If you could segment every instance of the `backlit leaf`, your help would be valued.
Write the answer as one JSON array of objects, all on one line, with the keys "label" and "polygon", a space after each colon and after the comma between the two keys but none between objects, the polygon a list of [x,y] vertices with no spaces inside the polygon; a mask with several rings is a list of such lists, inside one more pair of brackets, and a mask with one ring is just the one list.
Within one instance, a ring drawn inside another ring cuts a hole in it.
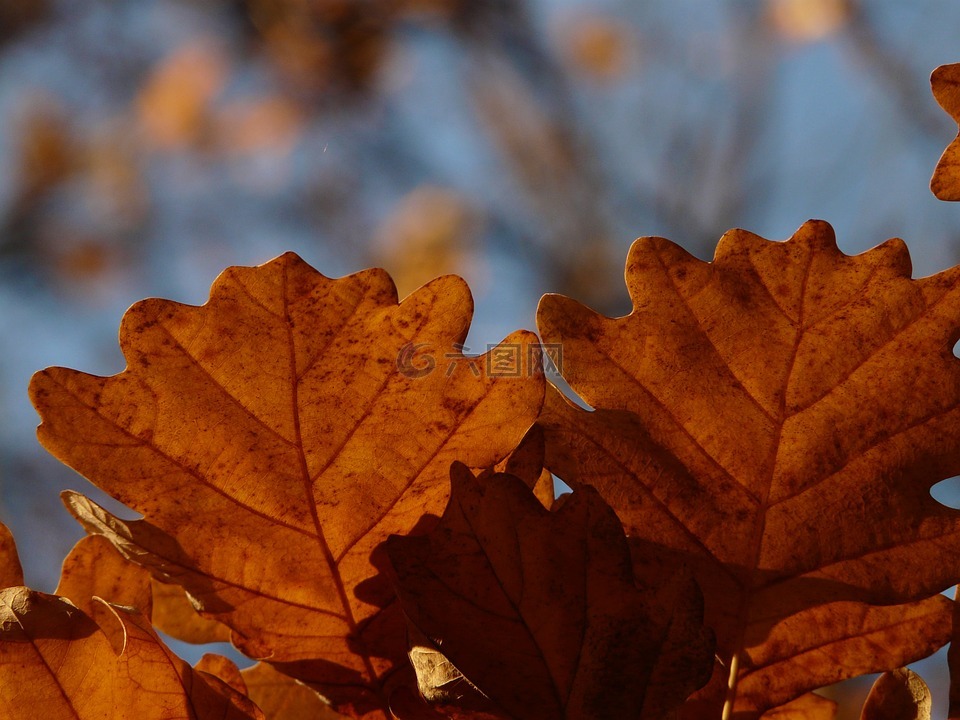
[{"label": "backlit leaf", "polygon": [[[936,167],[930,183],[931,189],[938,199],[949,201],[960,201],[960,133],[958,136],[944,151]],[[934,96],[943,109],[950,114],[952,118],[960,124],[960,63],[938,67],[931,75],[931,83]]]},{"label": "backlit leaf", "polygon": [[[891,669],[928,654],[948,640],[950,605],[932,596],[960,580],[954,557],[960,552],[960,513],[936,503],[928,492],[933,483],[960,473],[960,361],[951,353],[960,325],[960,269],[913,281],[904,243],[894,239],[861,256],[840,254],[828,224],[811,220],[786,243],[774,243],[737,229],[722,238],[712,263],[701,262],[663,238],[641,238],[630,251],[626,275],[635,310],[625,318],[607,319],[564,297],[543,298],[538,321],[545,342],[563,344],[565,378],[595,412],[585,412],[552,393],[543,413],[548,467],[574,488],[589,482],[615,509],[635,544],[657,546],[692,566],[706,598],[707,624],[717,630],[719,656],[727,668],[736,655],[745,684],[739,708],[747,718],[818,686],[826,674]],[[755,697],[749,692],[750,676],[765,672],[774,686]],[[866,616],[877,620],[857,638],[850,634]],[[868,607],[918,602],[896,611]],[[841,657],[857,670],[831,669]],[[875,631],[886,639],[880,649],[869,639]],[[903,627],[893,627],[897,613],[906,613]],[[832,651],[808,653],[819,642]]]},{"label": "backlit leaf", "polygon": [[903,668],[883,673],[874,684],[864,704],[860,720],[931,720],[932,701],[930,691],[921,677],[909,669]]},{"label": "backlit leaf", "polygon": [[[123,562],[100,538],[86,538],[77,545],[65,565],[60,585],[76,593],[90,613],[85,612],[65,597],[44,594],[19,585],[0,590],[0,716],[7,720],[34,720],[38,718],[73,718],[77,720],[168,720],[175,717],[196,720],[263,720],[263,716],[253,703],[218,680],[197,673],[165,647],[142,612],[82,594],[94,589],[124,593],[150,587],[145,577],[136,583],[136,573],[144,571],[133,567],[131,589],[117,585],[118,567],[108,553]],[[99,580],[95,576],[101,569],[90,561],[99,558],[106,565]],[[12,541],[4,549],[16,555]]]},{"label": "backlit leaf", "polygon": [[49,451],[145,517],[125,523],[74,495],[69,506],[90,532],[106,536],[128,558],[150,569],[158,581],[181,584],[203,614],[232,627],[234,643],[250,656],[264,659],[320,689],[343,712],[386,717],[391,676],[406,664],[402,620],[389,587],[370,560],[372,551],[391,533],[411,533],[426,513],[440,514],[448,496],[448,467],[455,458],[476,467],[490,467],[514,448],[535,419],[542,401],[543,383],[534,335],[518,331],[499,348],[517,362],[505,372],[485,357],[467,358],[461,353],[473,304],[461,278],[440,277],[399,303],[388,275],[376,269],[332,281],[290,253],[257,268],[228,268],[214,284],[209,302],[200,308],[157,299],[137,303],[124,317],[119,338],[128,364],[121,374],[106,379],[55,367],[35,375],[30,394],[43,420],[38,436]]}]

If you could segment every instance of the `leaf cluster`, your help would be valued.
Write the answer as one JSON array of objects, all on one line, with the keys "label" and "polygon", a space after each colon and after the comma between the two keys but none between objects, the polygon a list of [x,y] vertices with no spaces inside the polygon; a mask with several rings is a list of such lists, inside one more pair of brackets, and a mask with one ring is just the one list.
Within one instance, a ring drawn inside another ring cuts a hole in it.
[{"label": "leaf cluster", "polygon": [[[439,277],[399,302],[392,280],[379,269],[330,280],[290,253],[262,266],[224,270],[201,308],[155,299],[139,302],[124,315],[119,337],[128,367],[110,378],[54,367],[35,374],[29,393],[42,419],[38,438],[50,452],[142,516],[124,521],[77,492],[64,493],[64,503],[88,533],[66,560],[54,595],[26,589],[12,538],[0,525],[0,706],[10,718],[501,718],[521,720],[833,718],[836,705],[812,691],[842,679],[885,670],[864,708],[864,718],[929,718],[930,696],[919,677],[901,668],[951,642],[955,604],[939,593],[960,581],[960,514],[930,498],[931,485],[960,472],[960,362],[951,351],[960,334],[960,267],[914,281],[905,244],[893,239],[855,258],[840,253],[829,224],[810,220],[786,242],[772,242],[740,229],[725,233],[708,264],[662,238],[640,238],[630,250],[625,273],[634,311],[609,319],[566,297],[546,295],[538,311],[539,336],[519,330],[478,358],[462,354],[473,309],[468,288],[457,276]],[[165,647],[156,630],[193,643],[227,639],[258,664],[242,672],[226,658],[207,656],[193,669]],[[589,410],[565,397],[543,377],[544,351]],[[942,195],[950,180],[947,160],[933,180]],[[555,499],[554,475],[574,490]]]}]

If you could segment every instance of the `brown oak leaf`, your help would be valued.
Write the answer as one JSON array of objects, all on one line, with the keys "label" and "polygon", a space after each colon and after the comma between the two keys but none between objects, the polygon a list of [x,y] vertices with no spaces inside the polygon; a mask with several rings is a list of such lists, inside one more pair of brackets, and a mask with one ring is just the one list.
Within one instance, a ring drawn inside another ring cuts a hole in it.
[{"label": "brown oak leaf", "polygon": [[788,703],[768,711],[762,716],[762,720],[836,720],[838,704],[834,701],[813,693],[808,693]]},{"label": "brown oak leaf", "polygon": [[906,668],[902,668],[886,672],[878,678],[872,687],[862,709],[861,720],[930,720],[932,712],[932,698],[928,687],[919,675]]},{"label": "brown oak leaf", "polygon": [[[163,720],[174,717],[201,720],[263,720],[263,713],[247,698],[213,678],[207,679],[173,654],[158,637],[146,617],[136,609],[83,595],[85,591],[97,588],[130,595],[131,591],[112,582],[118,578],[116,565],[105,568],[100,582],[85,574],[95,567],[87,561],[101,556],[108,566],[112,561],[100,538],[86,538],[74,549],[64,568],[61,585],[82,597],[84,610],[66,598],[37,592],[23,586],[13,586],[0,590],[0,716],[9,720],[34,720],[38,718],[75,718],[79,720]],[[145,577],[142,583],[133,582],[134,589],[150,588]],[[12,543],[5,543],[4,550],[16,554]],[[10,537],[1,523],[2,535]]]},{"label": "brown oak leaf", "polygon": [[[951,603],[937,593],[960,580],[960,512],[942,506],[929,495],[931,485],[960,472],[960,361],[951,353],[960,325],[960,268],[914,281],[903,241],[893,239],[856,258],[839,253],[831,227],[811,220],[787,242],[771,242],[739,229],[722,237],[712,263],[701,262],[663,238],[641,238],[630,250],[625,278],[635,307],[628,317],[608,319],[565,297],[545,296],[537,319],[545,342],[562,343],[564,376],[595,412],[585,412],[551,392],[541,418],[546,440],[546,465],[575,489],[585,482],[596,487],[616,511],[633,543],[673,554],[692,567],[706,597],[706,624],[716,629],[723,668],[739,664],[736,710],[747,719],[816,687],[834,675],[895,668],[928,654],[949,640]],[[764,682],[751,691],[751,677]]]},{"label": "brown oak leaf", "polygon": [[332,720],[343,717],[332,710],[330,706],[314,690],[279,672],[266,663],[260,663],[252,667],[240,672],[246,687],[248,696],[262,709],[268,720]]},{"label": "brown oak leaf", "polygon": [[476,480],[465,466],[456,464],[451,469],[452,495],[439,525],[426,537],[390,537],[387,547],[403,608],[412,626],[426,638],[437,659],[428,666],[438,670],[443,684],[417,664],[421,689],[457,705],[458,685],[468,683],[489,699],[493,709],[505,717],[518,719],[662,718],[708,678],[713,659],[712,639],[702,625],[699,591],[688,575],[650,561],[634,563],[619,520],[594,489],[583,486],[551,512],[545,509],[519,478],[501,473]]},{"label": "brown oak leaf", "polygon": [[[290,253],[257,268],[228,268],[215,282],[207,305],[196,307],[155,299],[138,302],[124,316],[119,337],[128,368],[107,379],[56,367],[36,374],[30,395],[41,416],[39,439],[49,451],[145,518],[127,523],[75,498],[70,507],[90,532],[106,536],[129,558],[150,569],[158,580],[181,585],[204,614],[232,627],[234,643],[251,657],[263,658],[319,688],[343,713],[387,717],[388,684],[397,668],[406,665],[401,618],[387,582],[379,582],[370,554],[389,534],[411,532],[425,513],[440,514],[447,499],[447,471],[454,458],[480,468],[494,464],[515,447],[537,416],[544,394],[535,335],[521,331],[506,338],[504,347],[517,353],[519,378],[506,376],[484,357],[466,358],[461,352],[472,312],[472,300],[462,278],[441,276],[398,303],[393,283],[384,271],[370,270],[340,279],[327,279]],[[363,600],[354,591],[363,582]]]},{"label": "brown oak leaf", "polygon": [[23,573],[12,532],[4,524],[0,522],[0,588],[23,585],[24,580]]},{"label": "brown oak leaf", "polygon": [[[960,201],[960,133],[957,138],[946,148],[938,162],[930,182],[931,190],[938,199],[948,201]],[[931,84],[934,96],[943,109],[960,125],[960,63],[937,67],[931,75]]]},{"label": "brown oak leaf", "polygon": [[[113,603],[135,607],[150,619],[155,628],[179,640],[196,644],[227,642],[231,639],[229,628],[198,613],[181,587],[156,581],[146,569],[129,561],[102,535],[89,535],[78,542],[64,561],[60,582],[54,594],[69,598],[76,606],[89,613],[95,596]],[[86,498],[66,490],[62,495],[68,506],[75,502],[81,506]]]},{"label": "brown oak leaf", "polygon": [[267,663],[259,663],[242,671],[229,659],[219,655],[205,654],[194,668],[213,675],[254,701],[264,714],[267,720],[334,720],[345,717],[334,712],[317,692],[292,678],[277,671]]},{"label": "brown oak leaf", "polygon": [[95,598],[105,600],[111,603],[135,608],[148,618],[152,618],[153,600],[150,573],[143,568],[126,560],[109,541],[100,536],[88,536],[81,539],[70,552],[64,561],[55,595],[66,598],[90,616],[94,612]]}]

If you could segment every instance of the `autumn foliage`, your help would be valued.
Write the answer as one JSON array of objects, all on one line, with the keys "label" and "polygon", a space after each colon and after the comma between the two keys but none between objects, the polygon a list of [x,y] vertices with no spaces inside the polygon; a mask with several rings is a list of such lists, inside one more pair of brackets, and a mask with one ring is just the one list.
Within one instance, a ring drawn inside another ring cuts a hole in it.
[{"label": "autumn foliage", "polygon": [[[473,303],[461,278],[441,276],[399,301],[392,279],[378,269],[330,280],[290,253],[259,267],[224,270],[201,308],[155,299],[137,303],[123,318],[119,337],[128,367],[110,378],[54,367],[35,374],[30,388],[44,448],[143,517],[124,521],[77,492],[64,493],[65,506],[89,533],[67,557],[55,595],[26,589],[12,536],[0,525],[0,707],[9,718],[336,718],[576,720],[618,718],[703,720],[833,718],[837,705],[812,691],[843,679],[885,670],[862,711],[867,719],[930,717],[930,696],[921,679],[903,667],[951,642],[955,603],[939,593],[960,582],[960,513],[932,500],[930,487],[960,472],[960,362],[952,352],[960,333],[960,267],[914,281],[906,246],[894,239],[854,258],[840,252],[829,224],[810,220],[784,243],[732,229],[706,264],[662,237],[637,239],[626,261],[632,313],[609,319],[566,297],[546,295],[537,314],[539,336],[520,330],[479,358],[462,355]],[[192,668],[166,648],[156,630],[192,643],[227,639],[258,664],[241,671],[228,659],[209,655]],[[957,118],[955,65],[933,75],[937,99]],[[547,350],[586,409],[545,381],[540,342]],[[949,149],[931,184],[940,197],[960,196]],[[554,499],[553,475],[574,491]]]}]

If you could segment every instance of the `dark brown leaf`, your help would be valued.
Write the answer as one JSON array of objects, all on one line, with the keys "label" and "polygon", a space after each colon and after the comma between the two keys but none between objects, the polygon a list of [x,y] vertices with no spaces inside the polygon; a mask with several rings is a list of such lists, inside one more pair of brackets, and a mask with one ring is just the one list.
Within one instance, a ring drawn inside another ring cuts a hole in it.
[{"label": "dark brown leaf", "polygon": [[619,520],[595,491],[582,486],[554,512],[546,511],[520,479],[500,473],[478,481],[459,463],[451,471],[453,493],[439,526],[426,537],[391,537],[386,546],[396,573],[400,600],[409,620],[443,656],[429,665],[449,679],[443,658],[506,717],[519,719],[661,718],[707,679],[712,662],[711,641],[700,623],[699,592],[687,576],[652,562],[638,564],[643,574],[636,574]]}]

